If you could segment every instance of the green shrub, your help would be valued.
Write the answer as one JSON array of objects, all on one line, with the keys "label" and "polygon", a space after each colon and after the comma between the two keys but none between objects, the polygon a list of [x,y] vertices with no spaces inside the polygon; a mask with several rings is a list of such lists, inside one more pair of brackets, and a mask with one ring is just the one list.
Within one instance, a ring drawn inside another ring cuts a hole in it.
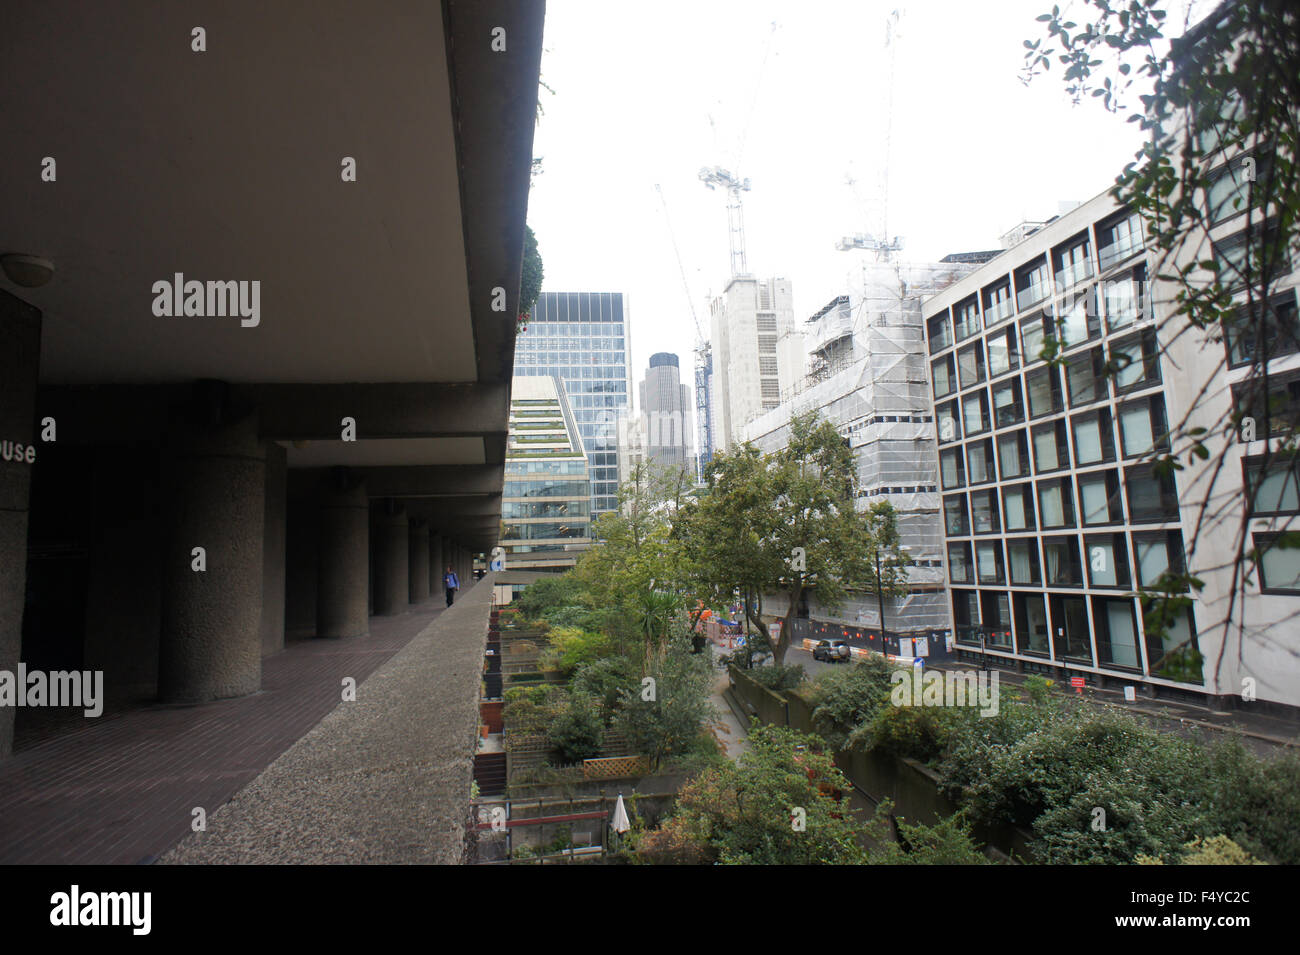
[{"label": "green shrub", "polygon": [[633,687],[640,688],[639,672],[627,658],[620,656],[608,656],[589,663],[577,669],[570,681],[570,685],[574,693],[585,693],[595,698],[600,704],[607,723],[613,719],[627,690]]},{"label": "green shrub", "polygon": [[566,762],[576,762],[599,755],[604,736],[604,725],[598,705],[592,698],[584,694],[574,694],[567,705],[548,728],[547,735],[551,743]]},{"label": "green shrub", "polygon": [[881,658],[871,657],[848,668],[838,668],[826,671],[813,682],[808,698],[813,707],[812,715],[815,729],[837,750],[846,746],[848,736],[855,728],[872,718],[880,707],[889,705],[890,684],[889,676],[894,668]]}]

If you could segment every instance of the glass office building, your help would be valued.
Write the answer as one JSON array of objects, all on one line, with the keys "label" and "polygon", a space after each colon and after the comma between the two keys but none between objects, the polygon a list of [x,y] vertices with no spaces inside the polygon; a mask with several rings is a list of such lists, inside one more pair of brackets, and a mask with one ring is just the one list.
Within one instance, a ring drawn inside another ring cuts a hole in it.
[{"label": "glass office building", "polygon": [[554,377],[517,377],[513,379],[503,493],[501,545],[505,552],[505,569],[561,572],[572,567],[590,540],[590,491],[585,456],[578,438],[576,421]]},{"label": "glass office building", "polygon": [[591,517],[617,509],[618,471],[618,420],[628,412],[630,389],[630,344],[623,293],[612,292],[542,292],[535,306],[526,329],[517,338],[514,374],[518,376],[554,376],[560,380],[573,414],[588,461],[591,486]]}]

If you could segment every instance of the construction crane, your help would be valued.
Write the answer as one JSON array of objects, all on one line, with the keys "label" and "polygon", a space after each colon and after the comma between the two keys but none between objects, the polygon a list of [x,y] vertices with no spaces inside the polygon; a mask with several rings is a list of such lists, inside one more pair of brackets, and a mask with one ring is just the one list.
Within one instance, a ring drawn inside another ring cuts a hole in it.
[{"label": "construction crane", "polygon": [[655,188],[659,195],[687,301],[697,336],[694,352],[695,392],[699,471],[696,476],[702,479],[702,468],[711,460],[713,443],[710,415],[709,389],[712,370],[712,358],[710,342],[703,333],[694,304],[661,184],[656,184]]},{"label": "construction crane", "polygon": [[[886,19],[884,47],[889,51],[889,71],[886,104],[886,126],[882,146],[884,157],[882,192],[882,212],[883,239],[877,239],[869,234],[859,233],[841,238],[835,242],[835,248],[840,251],[859,249],[876,252],[876,261],[891,262],[893,252],[902,251],[903,241],[901,237],[890,238],[888,232],[888,197],[892,144],[892,123],[895,75],[896,71],[896,41],[899,35],[897,27],[904,11],[899,8],[892,10]],[[855,181],[850,177],[847,181],[851,188]]]},{"label": "construction crane", "polygon": [[732,277],[748,273],[744,237],[743,212],[740,193],[751,189],[750,180],[746,178],[742,180],[719,166],[700,168],[699,179],[711,190],[719,187],[726,190],[728,198],[727,207],[728,217],[731,271]]}]

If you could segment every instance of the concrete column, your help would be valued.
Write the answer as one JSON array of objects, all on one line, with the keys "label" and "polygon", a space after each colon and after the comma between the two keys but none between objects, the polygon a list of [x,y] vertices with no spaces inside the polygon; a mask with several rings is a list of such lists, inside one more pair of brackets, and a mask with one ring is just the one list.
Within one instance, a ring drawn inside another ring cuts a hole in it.
[{"label": "concrete column", "polygon": [[264,523],[263,568],[263,592],[261,622],[262,654],[269,655],[283,649],[285,644],[286,554],[287,510],[287,450],[274,441],[267,443]]},{"label": "concrete column", "polygon": [[432,582],[431,595],[434,599],[445,603],[444,577],[446,564],[446,555],[445,540],[441,535],[431,532],[430,537],[431,559],[431,578]]},{"label": "concrete column", "polygon": [[439,563],[440,555],[437,548],[437,539],[435,531],[430,526],[426,534],[426,547],[428,551],[428,582],[429,595],[432,599],[441,596],[441,591],[438,583],[442,572]]},{"label": "concrete column", "polygon": [[414,520],[410,522],[409,535],[409,600],[411,604],[421,603],[429,598],[429,553],[427,523],[423,520]]},{"label": "concrete column", "polygon": [[[40,354],[41,311],[0,289],[0,447],[4,453],[0,455],[0,669],[15,673],[21,652],[22,623],[25,599],[31,471],[37,451],[32,449],[30,462],[27,450],[36,446],[35,404]],[[4,706],[0,708],[0,760],[11,755],[16,707]]]},{"label": "concrete column", "polygon": [[319,506],[316,602],[316,635],[320,638],[350,638],[368,634],[370,570],[370,507],[363,483],[352,479],[343,468],[331,474],[326,486],[320,490]]},{"label": "concrete column", "polygon": [[[195,413],[173,424],[166,461],[167,537],[162,573],[159,679],[159,695],[164,702],[193,703],[245,695],[259,690],[261,678],[261,623],[266,470],[265,447],[259,440],[256,414],[233,417],[223,408],[205,421],[195,420]],[[206,570],[196,570],[194,548],[203,547]],[[218,404],[208,391],[198,396]]]},{"label": "concrete column", "polygon": [[409,598],[409,521],[404,507],[389,499],[379,509],[376,522],[375,615],[392,615],[407,610]]}]

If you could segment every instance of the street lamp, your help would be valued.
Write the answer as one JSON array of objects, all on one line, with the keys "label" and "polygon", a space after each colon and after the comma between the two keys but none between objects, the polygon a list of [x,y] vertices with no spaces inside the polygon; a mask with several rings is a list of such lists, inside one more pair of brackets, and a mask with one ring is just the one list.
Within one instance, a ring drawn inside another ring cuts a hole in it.
[{"label": "street lamp", "polygon": [[[885,616],[883,598],[883,583],[881,575],[880,554],[880,549],[877,547],[874,553],[877,582],[877,592],[879,613],[880,617],[881,647],[882,656],[885,652]],[[911,547],[907,545],[900,545],[897,549],[901,552],[907,553],[911,551]]]}]

